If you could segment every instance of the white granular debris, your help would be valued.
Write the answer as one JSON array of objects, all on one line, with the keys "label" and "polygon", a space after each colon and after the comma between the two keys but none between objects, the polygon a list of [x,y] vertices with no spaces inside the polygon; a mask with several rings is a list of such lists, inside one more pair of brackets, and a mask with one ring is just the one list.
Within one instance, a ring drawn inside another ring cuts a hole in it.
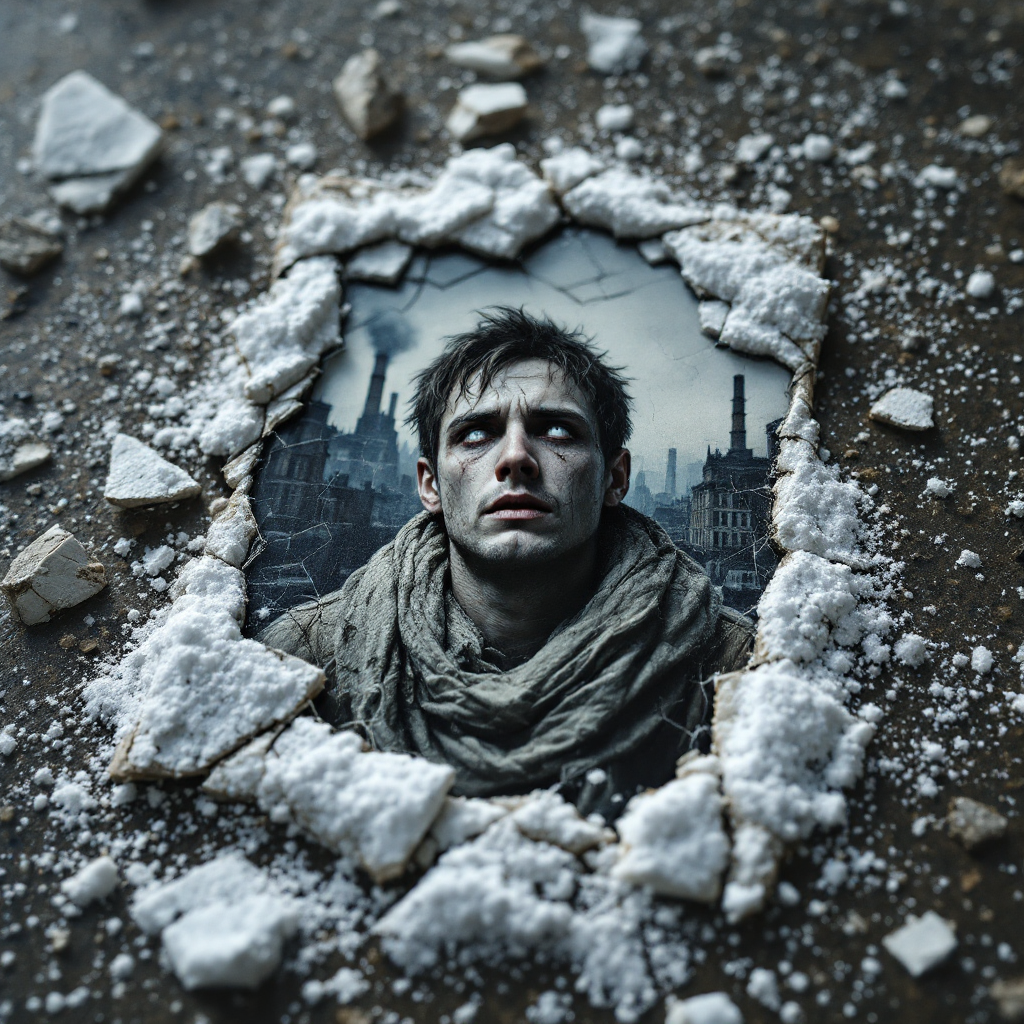
[{"label": "white granular debris", "polygon": [[980,645],[973,649],[971,657],[971,669],[980,675],[988,674],[992,669],[994,662],[993,654],[987,647]]},{"label": "white granular debris", "polygon": [[605,104],[597,110],[594,116],[594,123],[599,130],[616,131],[625,131],[633,125],[635,113],[633,107],[628,104],[615,105]]},{"label": "white granular debris", "polygon": [[1008,516],[1012,515],[1018,518],[1024,518],[1024,500],[1019,499],[1011,500],[1003,513]]},{"label": "white granular debris", "polygon": [[479,835],[500,818],[509,813],[507,808],[487,800],[458,797],[447,797],[441,811],[431,827],[430,836],[436,842],[439,853]]},{"label": "white granular debris", "polygon": [[330,978],[323,982],[313,979],[304,984],[302,989],[303,999],[312,1004],[318,1003],[325,995],[333,995],[339,1004],[347,1005],[367,992],[371,985],[360,971],[354,968],[342,967]]},{"label": "white granular debris", "polygon": [[591,68],[605,74],[618,74],[636,69],[647,52],[647,45],[642,36],[642,23],[634,18],[608,17],[585,11],[580,20],[580,27],[588,43],[587,61]]},{"label": "white granular debris", "polygon": [[127,979],[133,973],[135,965],[135,960],[129,953],[121,953],[114,957],[111,961],[108,967],[108,972],[113,980],[117,981]]},{"label": "white granular debris", "polygon": [[947,498],[953,491],[956,483],[937,477],[930,477],[926,482],[925,493],[938,498]]},{"label": "white granular debris", "polygon": [[740,1010],[724,992],[714,992],[696,996],[683,1000],[670,996],[666,1002],[665,1024],[743,1024],[744,1019]]},{"label": "white granular debris", "polygon": [[774,971],[763,968],[754,968],[751,972],[746,988],[747,994],[769,1009],[778,1011],[781,1005],[781,1001],[778,989],[777,979]]},{"label": "white granular debris", "polygon": [[147,445],[125,434],[117,434],[112,443],[108,473],[104,488],[104,497],[111,503],[123,508],[130,508],[185,500],[201,494],[201,486],[185,471],[167,460]]},{"label": "white granular debris", "polygon": [[969,277],[965,287],[966,293],[973,298],[982,299],[989,298],[995,293],[996,283],[994,275],[988,271],[975,271]]},{"label": "white granular debris", "polygon": [[981,557],[975,552],[968,549],[963,549],[957,559],[955,565],[959,567],[974,568],[974,569],[981,568],[983,563]]},{"label": "white granular debris", "polygon": [[523,834],[536,841],[548,842],[575,854],[580,854],[612,838],[612,834],[599,824],[581,818],[575,807],[554,793],[543,791],[534,792],[511,814],[511,819]]},{"label": "white granular debris", "polygon": [[486,78],[498,81],[505,81],[520,78],[542,65],[543,61],[524,37],[512,34],[500,34],[477,41],[457,43],[448,46],[445,51],[446,58],[457,66],[474,71]]},{"label": "white granular debris", "polygon": [[264,188],[277,169],[277,159],[272,153],[259,153],[242,158],[239,165],[243,179],[254,189],[260,189]]},{"label": "white granular debris", "polygon": [[872,405],[869,414],[871,419],[896,427],[913,431],[923,431],[931,429],[934,425],[932,396],[915,389],[904,387],[897,387],[888,391]]},{"label": "white granular debris", "polygon": [[243,213],[240,207],[235,204],[216,201],[205,206],[190,219],[188,229],[188,248],[191,255],[201,257],[208,255],[224,243],[236,237],[243,223]]},{"label": "white granular debris", "polygon": [[6,757],[11,755],[17,749],[18,745],[17,739],[6,730],[0,733],[0,754]]},{"label": "white granular debris", "polygon": [[628,161],[639,159],[643,154],[643,144],[637,139],[631,136],[626,136],[619,139],[615,144],[615,154],[619,159]]},{"label": "white granular debris", "polygon": [[896,643],[893,648],[893,652],[898,660],[903,664],[913,668],[919,667],[929,658],[929,651],[928,642],[921,636],[915,633],[905,633]]},{"label": "white granular debris", "polygon": [[834,154],[834,144],[828,136],[813,133],[806,136],[802,145],[803,154],[806,159],[815,162],[825,162],[831,159]]},{"label": "white granular debris", "polygon": [[388,241],[361,250],[346,264],[345,275],[348,280],[393,286],[400,280],[413,256],[413,248],[400,242]]},{"label": "white granular debris", "polygon": [[906,98],[909,93],[907,86],[897,78],[892,77],[887,79],[883,85],[882,92],[886,98],[898,100]]},{"label": "white granular debris", "polygon": [[764,156],[775,142],[775,137],[768,133],[755,133],[744,136],[738,140],[734,155],[737,162],[749,164],[755,164]]},{"label": "white granular debris", "polygon": [[84,907],[109,895],[118,885],[118,871],[115,862],[108,856],[101,856],[88,863],[74,875],[61,883],[62,892],[79,907]]},{"label": "white granular debris", "polygon": [[934,164],[930,164],[923,168],[916,177],[914,183],[918,188],[924,188],[929,186],[949,190],[956,186],[958,178],[956,169],[951,167],[945,167]]},{"label": "white granular debris", "polygon": [[605,170],[605,163],[589,151],[580,147],[572,147],[540,161],[540,166],[544,177],[558,194],[564,194],[586,179]]},{"label": "white granular debris", "polygon": [[895,957],[913,977],[918,977],[945,960],[957,946],[957,939],[949,923],[932,910],[919,917],[908,915],[907,923],[882,939],[882,943],[891,955]]},{"label": "white granular debris", "polygon": [[315,164],[319,155],[317,148],[314,143],[307,141],[302,141],[289,146],[285,152],[285,159],[291,165],[301,170],[310,170]]},{"label": "white granular debris", "polygon": [[147,576],[154,577],[166,570],[173,562],[176,554],[174,548],[168,545],[163,545],[154,549],[147,548],[142,558],[142,567]]},{"label": "white granular debris", "polygon": [[722,826],[722,800],[720,795],[717,758],[704,758],[690,764],[684,777],[669,782],[653,792],[633,797],[617,825],[622,847],[621,857],[612,869],[612,876],[639,886],[650,886],[655,893],[712,903],[721,893],[721,877],[728,863],[730,845]]}]

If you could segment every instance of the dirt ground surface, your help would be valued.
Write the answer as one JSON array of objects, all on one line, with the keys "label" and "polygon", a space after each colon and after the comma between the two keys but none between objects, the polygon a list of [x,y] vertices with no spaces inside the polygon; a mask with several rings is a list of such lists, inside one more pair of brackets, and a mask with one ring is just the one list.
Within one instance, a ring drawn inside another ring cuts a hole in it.
[{"label": "dirt ground surface", "polygon": [[[1010,257],[1024,243],[1024,204],[1002,191],[997,172],[1021,144],[1024,6],[1014,3],[745,0],[681,4],[658,0],[634,6],[651,49],[639,73],[610,79],[587,69],[577,6],[567,1],[402,0],[397,10],[322,0],[37,2],[0,4],[0,215],[24,215],[50,204],[42,182],[18,165],[29,154],[40,95],[65,73],[84,68],[164,127],[169,138],[162,157],[108,214],[85,219],[64,213],[64,255],[32,279],[0,279],[0,398],[5,416],[60,412],[54,463],[0,486],[0,571],[38,532],[59,521],[94,551],[122,533],[155,545],[169,532],[204,530],[199,503],[154,515],[119,512],[101,498],[107,450],[97,442],[103,421],[115,415],[129,432],[147,421],[154,374],[186,386],[221,315],[267,286],[275,223],[296,168],[282,169],[267,189],[250,189],[235,172],[241,156],[312,140],[319,172],[338,166],[357,173],[437,166],[454,150],[442,125],[462,79],[441,54],[446,41],[511,30],[523,33],[549,57],[546,68],[527,80],[530,116],[508,139],[535,166],[548,136],[600,147],[610,140],[593,129],[593,113],[606,102],[633,104],[643,166],[697,194],[757,207],[776,183],[792,194],[789,209],[829,221],[835,295],[816,395],[824,443],[844,473],[876,487],[882,552],[903,562],[889,605],[900,626],[934,642],[932,660],[914,671],[889,662],[859,696],[886,708],[843,832],[796,847],[781,873],[802,897],[731,928],[714,909],[686,908],[706,928],[684,996],[717,989],[730,993],[749,1022],[781,1019],[745,990],[752,966],[775,969],[793,1019],[937,1022],[1001,1020],[991,986],[1023,975],[1024,930],[1021,727],[1003,711],[1002,692],[1022,689],[1013,656],[1023,639],[1022,521],[1005,512],[1021,462],[1015,429],[1024,408],[1019,372],[1024,265]],[[0,822],[1,946],[16,954],[0,975],[9,1020],[32,1019],[25,999],[86,984],[93,996],[60,1016],[82,1021],[445,1021],[468,997],[460,972],[408,985],[371,949],[374,988],[350,1007],[303,1002],[297,976],[284,970],[254,994],[188,993],[158,963],[157,950],[132,925],[122,893],[59,924],[56,880],[37,864],[55,835],[27,798],[4,793]],[[105,556],[111,585],[88,603],[36,628],[0,618],[3,718],[33,737],[0,763],[5,792],[42,762],[75,769],[94,757],[97,731],[75,723],[77,686],[118,643],[129,607],[147,613],[127,561]],[[358,141],[338,111],[329,85],[350,53],[375,45],[406,94],[406,114],[373,146]],[[874,141],[873,179],[839,162],[790,161],[784,182],[732,164],[733,143],[753,131],[771,133],[784,148],[818,131],[847,149]],[[141,829],[158,857],[194,853],[209,837],[189,786],[162,786],[165,836],[146,830],[159,796],[122,809],[117,829]],[[959,947],[944,965],[915,980],[880,945],[906,914],[931,909],[955,924]],[[968,714],[947,730],[942,755],[921,753],[939,702],[933,684],[951,685],[950,656],[985,644],[996,660]],[[558,970],[522,965],[465,976],[483,982],[477,1021],[521,1021],[540,990],[558,986]],[[246,234],[222,256],[179,275],[187,219],[217,197],[243,206]],[[867,407],[888,380],[934,393],[936,428],[916,435],[868,423]],[[977,798],[1010,818],[1005,838],[969,854],[942,824],[954,795]],[[119,297],[139,278],[178,279],[183,287],[148,294],[143,317],[118,316]],[[135,973],[115,993],[104,963],[127,939],[136,953]],[[961,186],[948,195],[913,182],[933,162],[955,167]],[[963,295],[963,279],[979,267],[994,272],[998,291],[984,302]],[[717,78],[696,69],[695,51],[718,43],[731,55]],[[295,115],[267,125],[266,104],[280,94],[295,99]],[[225,491],[212,460],[199,475],[207,500]],[[928,476],[956,483],[945,501],[922,496]],[[303,847],[310,866],[329,862],[326,853],[281,837],[281,852]],[[577,996],[576,1021],[614,1019]],[[978,113],[993,120],[979,139],[957,128]],[[980,555],[979,571],[954,566],[962,548]],[[62,842],[88,846],[89,834],[62,833]],[[122,356],[111,373],[100,372],[104,353]],[[212,169],[222,146],[232,148],[232,162]],[[116,937],[103,924],[113,916],[126,922]],[[660,1003],[643,1019],[664,1019]]]}]

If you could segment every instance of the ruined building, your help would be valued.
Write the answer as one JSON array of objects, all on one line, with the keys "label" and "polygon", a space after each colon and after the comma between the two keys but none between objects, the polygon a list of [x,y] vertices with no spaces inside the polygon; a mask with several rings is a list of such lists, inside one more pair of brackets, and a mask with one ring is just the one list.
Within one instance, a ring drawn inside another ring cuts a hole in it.
[{"label": "ruined building", "polygon": [[726,603],[741,610],[752,610],[776,564],[776,558],[767,540],[771,498],[769,483],[773,455],[777,448],[776,432],[779,420],[766,426],[768,457],[757,457],[746,444],[744,375],[736,375],[734,379],[730,448],[725,452],[708,450],[701,481],[691,491],[691,513],[687,548],[704,566],[712,581],[723,588]]}]

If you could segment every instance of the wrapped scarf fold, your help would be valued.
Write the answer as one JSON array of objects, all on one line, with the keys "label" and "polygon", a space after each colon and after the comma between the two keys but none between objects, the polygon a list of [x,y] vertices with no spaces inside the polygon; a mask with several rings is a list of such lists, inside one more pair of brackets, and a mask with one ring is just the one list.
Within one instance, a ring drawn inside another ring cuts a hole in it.
[{"label": "wrapped scarf fold", "polygon": [[577,777],[585,771],[637,751],[667,717],[680,721],[699,694],[704,658],[721,610],[721,594],[698,565],[674,546],[667,534],[653,521],[627,507],[605,510],[600,547],[600,584],[580,613],[561,624],[531,659],[505,672],[486,659],[484,637],[452,595],[448,566],[448,540],[442,526],[426,512],[414,518],[335,593],[285,614],[263,633],[261,640],[323,664],[333,682],[334,724],[360,725],[375,749],[415,753],[457,769],[456,793],[479,795],[521,791]]}]

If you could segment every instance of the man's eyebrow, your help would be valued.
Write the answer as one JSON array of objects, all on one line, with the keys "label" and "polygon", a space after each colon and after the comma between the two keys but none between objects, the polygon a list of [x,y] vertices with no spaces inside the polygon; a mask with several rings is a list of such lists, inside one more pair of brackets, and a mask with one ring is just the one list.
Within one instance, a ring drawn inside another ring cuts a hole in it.
[{"label": "man's eyebrow", "polygon": [[[591,423],[584,413],[577,408],[560,406],[541,405],[527,410],[527,417],[547,420],[556,419],[567,419],[590,427]],[[501,416],[501,411],[496,408],[471,410],[456,417],[446,426],[445,431],[446,435],[451,436],[469,424],[491,421]]]}]

